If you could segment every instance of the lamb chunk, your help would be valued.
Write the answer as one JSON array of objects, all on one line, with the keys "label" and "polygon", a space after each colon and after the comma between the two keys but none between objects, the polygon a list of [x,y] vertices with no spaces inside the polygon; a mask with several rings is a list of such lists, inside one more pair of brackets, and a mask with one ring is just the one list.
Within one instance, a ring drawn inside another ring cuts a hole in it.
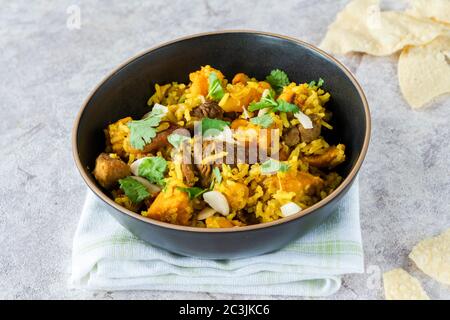
[{"label": "lamb chunk", "polygon": [[222,119],[223,117],[223,110],[216,102],[212,101],[207,101],[204,103],[192,110],[191,115],[191,116],[199,119],[206,118]]},{"label": "lamb chunk", "polygon": [[156,135],[151,141],[149,144],[145,145],[144,149],[140,152],[145,153],[152,153],[152,152],[161,150],[165,146],[169,145],[168,139],[167,139],[170,134],[177,129],[178,129],[178,126],[172,125],[169,128],[156,134]]},{"label": "lamb chunk", "polygon": [[129,166],[119,158],[115,158],[111,157],[106,153],[101,153],[97,158],[95,168],[93,172],[94,176],[101,186],[107,189],[111,189],[117,184],[118,180],[126,177],[131,175],[131,171]]},{"label": "lamb chunk", "polygon": [[290,147],[295,146],[300,143],[300,133],[299,129],[295,126],[290,128],[289,128],[285,134],[283,134],[282,139],[286,145]]},{"label": "lamb chunk", "polygon": [[203,188],[207,188],[210,186],[211,182],[211,175],[212,169],[210,164],[197,164],[196,166],[200,177],[199,182],[200,180],[200,184]]},{"label": "lamb chunk", "polygon": [[298,126],[298,130],[300,134],[301,140],[301,142],[309,143],[310,142],[317,139],[320,136],[321,132],[321,118],[314,115],[311,115],[310,117],[313,123],[313,128],[311,129],[305,129],[300,123]]},{"label": "lamb chunk", "polygon": [[196,179],[194,166],[192,164],[188,164],[182,163],[181,165],[181,169],[183,174],[183,178],[185,183],[188,187],[191,187],[195,185]]}]

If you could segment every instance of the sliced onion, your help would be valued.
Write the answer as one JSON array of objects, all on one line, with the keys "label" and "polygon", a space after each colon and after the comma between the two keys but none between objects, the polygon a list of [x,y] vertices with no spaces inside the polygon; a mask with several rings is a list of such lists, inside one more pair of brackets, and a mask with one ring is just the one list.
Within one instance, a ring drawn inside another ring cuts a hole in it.
[{"label": "sliced onion", "polygon": [[244,107],[243,108],[243,113],[242,111],[243,115],[244,120],[245,119],[249,119],[250,117],[250,116],[247,109]]},{"label": "sliced onion", "polygon": [[203,194],[203,198],[206,203],[212,208],[221,214],[225,216],[228,215],[230,210],[228,202],[226,198],[221,192],[215,191],[210,191]]},{"label": "sliced onion", "polygon": [[295,214],[301,211],[303,209],[295,203],[293,202],[289,202],[280,207],[282,216],[285,217]]},{"label": "sliced onion", "polygon": [[204,220],[211,216],[213,216],[215,213],[217,211],[211,208],[207,207],[200,211],[197,216],[197,220]]},{"label": "sliced onion", "polygon": [[269,108],[262,108],[264,109],[260,109],[258,112],[257,116],[259,117],[264,115],[268,113],[269,112]]},{"label": "sliced onion", "polygon": [[131,173],[132,171],[133,175],[137,176],[139,175],[138,172],[139,167],[143,160],[151,158],[152,157],[144,157],[136,160],[130,165]]},{"label": "sliced onion", "polygon": [[310,118],[305,114],[301,111],[299,110],[298,112],[294,113],[294,115],[299,121],[302,126],[306,129],[313,129],[313,124]]},{"label": "sliced onion", "polygon": [[268,94],[269,96],[270,90],[269,89],[265,89],[262,93],[262,98],[265,98]]},{"label": "sliced onion", "polygon": [[148,190],[151,194],[157,193],[161,191],[161,188],[158,186],[151,183],[146,179],[141,177],[135,176],[129,176],[133,179],[143,184]]}]

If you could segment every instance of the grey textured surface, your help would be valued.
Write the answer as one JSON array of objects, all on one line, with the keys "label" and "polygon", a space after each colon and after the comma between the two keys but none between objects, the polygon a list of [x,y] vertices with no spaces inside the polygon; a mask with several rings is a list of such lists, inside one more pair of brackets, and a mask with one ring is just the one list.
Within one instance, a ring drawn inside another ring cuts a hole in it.
[{"label": "grey textured surface", "polygon": [[[0,206],[0,298],[98,298],[103,299],[252,298],[256,297],[195,293],[159,292],[86,292],[67,289],[72,239],[83,202],[86,188],[73,164],[70,141],[72,124],[82,102],[89,92],[109,71],[135,53],[165,41],[189,34],[211,30],[244,28],[275,32],[296,37],[317,45],[325,34],[327,26],[347,1],[285,1],[278,6],[272,1],[189,1],[150,1],[145,3],[117,1],[38,1],[0,1],[0,82],[1,109],[0,136],[1,163]],[[342,289],[330,299],[383,299],[379,273],[397,267],[404,267],[419,278],[432,298],[450,298],[450,288],[437,284],[414,267],[407,257],[411,247],[424,237],[436,234],[450,226],[450,188],[449,171],[450,165],[449,98],[440,98],[424,111],[412,111],[401,97],[396,76],[396,56],[378,58],[362,55],[341,57],[363,85],[370,104],[373,120],[373,134],[368,156],[360,175],[362,232],[365,250],[366,274],[344,276]],[[81,28],[73,31],[66,27],[67,9],[73,3],[81,8]]]}]

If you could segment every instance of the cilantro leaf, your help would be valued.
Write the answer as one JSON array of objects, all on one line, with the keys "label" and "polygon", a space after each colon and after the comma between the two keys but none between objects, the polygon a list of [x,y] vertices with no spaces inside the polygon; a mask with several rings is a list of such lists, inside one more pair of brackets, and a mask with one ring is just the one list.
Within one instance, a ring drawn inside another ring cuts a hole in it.
[{"label": "cilantro leaf", "polygon": [[179,148],[184,142],[185,141],[190,140],[190,137],[184,135],[176,134],[175,133],[168,136],[168,142],[174,146],[175,148]]},{"label": "cilantro leaf", "polygon": [[214,167],[213,171],[215,178],[216,183],[220,184],[222,181],[222,176],[220,171],[219,168],[215,167]]},{"label": "cilantro leaf", "polygon": [[324,80],[321,78],[320,77],[317,85],[319,87],[320,87],[324,84]]},{"label": "cilantro leaf", "polygon": [[213,190],[215,183],[220,184],[222,180],[222,176],[220,171],[219,168],[215,167],[214,167],[212,171],[214,175],[213,179],[211,179],[211,181],[210,185],[209,190]]},{"label": "cilantro leaf", "polygon": [[259,102],[252,102],[249,106],[248,110],[252,112],[258,110],[266,108],[270,108],[278,106],[277,105],[277,103],[274,98],[274,92],[271,90],[269,90],[267,95],[263,95],[263,96]]},{"label": "cilantro leaf", "polygon": [[208,80],[209,84],[207,97],[211,98],[216,101],[219,101],[224,96],[225,92],[221,85],[221,84],[220,80],[215,72],[211,72],[209,75]]},{"label": "cilantro leaf", "polygon": [[143,184],[136,180],[131,177],[127,177],[119,180],[120,187],[124,192],[127,197],[134,203],[138,203],[150,196],[150,194],[146,187]]},{"label": "cilantro leaf", "polygon": [[261,173],[264,174],[272,174],[276,172],[287,172],[289,169],[289,165],[276,160],[270,158],[261,165]]},{"label": "cilantro leaf", "polygon": [[149,118],[142,120],[132,121],[127,124],[130,129],[130,143],[132,147],[142,151],[146,144],[150,143],[152,138],[156,137],[156,131],[155,127],[159,124],[159,122],[155,123],[154,119]]},{"label": "cilantro leaf", "polygon": [[156,103],[152,110],[144,119],[140,120],[131,121],[127,124],[130,129],[130,134],[129,138],[131,146],[136,149],[141,150],[145,147],[146,144],[150,143],[152,138],[156,137],[156,128],[159,124],[162,118],[167,112],[167,107],[157,104]]},{"label": "cilantro leaf", "polygon": [[293,104],[289,103],[282,99],[279,99],[275,101],[273,91],[269,91],[269,93],[261,98],[260,102],[256,102],[251,103],[248,109],[248,110],[252,112],[260,109],[269,108],[271,111],[276,112],[276,111],[283,112],[296,112],[299,110],[297,106]]},{"label": "cilantro leaf", "polygon": [[223,131],[226,127],[230,125],[230,122],[225,121],[217,119],[203,118],[201,122],[202,130],[202,134],[204,137],[207,132],[210,136],[212,132],[213,134],[211,135],[215,135],[215,133]]},{"label": "cilantro leaf", "polygon": [[138,175],[143,177],[150,181],[150,182],[155,183],[159,185],[164,185],[164,174],[167,168],[167,162],[164,158],[157,156],[159,157],[150,157],[143,160],[139,166],[138,171]]},{"label": "cilantro leaf", "polygon": [[269,74],[266,78],[266,80],[278,94],[279,93],[281,92],[284,86],[289,85],[290,81],[286,73],[283,71],[279,69],[275,69],[270,72],[270,76]]},{"label": "cilantro leaf", "polygon": [[250,121],[252,123],[260,126],[264,128],[267,128],[274,122],[272,116],[269,114],[264,114],[264,115],[257,117],[251,118]]},{"label": "cilantro leaf", "polygon": [[317,83],[315,82],[317,81],[312,81],[307,85],[310,87],[315,87],[319,88],[320,87],[324,84],[324,80],[321,78],[320,77]]},{"label": "cilantro leaf", "polygon": [[197,187],[178,187],[176,188],[184,192],[188,193],[189,199],[193,199],[196,198],[208,190]]},{"label": "cilantro leaf", "polygon": [[289,103],[282,99],[278,99],[277,102],[278,103],[276,107],[275,106],[274,111],[285,112],[297,112],[299,109],[297,105]]}]

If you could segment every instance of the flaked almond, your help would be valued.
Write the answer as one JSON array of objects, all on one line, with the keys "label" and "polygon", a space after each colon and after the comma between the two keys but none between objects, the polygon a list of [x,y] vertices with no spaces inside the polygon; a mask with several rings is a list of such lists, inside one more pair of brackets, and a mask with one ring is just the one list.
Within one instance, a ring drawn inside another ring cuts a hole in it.
[{"label": "flaked almond", "polygon": [[212,208],[221,214],[225,216],[228,215],[230,210],[228,202],[226,198],[221,192],[217,191],[211,191],[203,193],[203,197],[204,201]]},{"label": "flaked almond", "polygon": [[295,203],[293,202],[289,202],[280,207],[282,216],[285,217],[295,214],[301,211],[303,209]]},{"label": "flaked almond", "polygon": [[198,213],[197,218],[197,220],[204,220],[211,216],[213,216],[216,212],[217,211],[211,208],[208,207],[203,209]]}]

